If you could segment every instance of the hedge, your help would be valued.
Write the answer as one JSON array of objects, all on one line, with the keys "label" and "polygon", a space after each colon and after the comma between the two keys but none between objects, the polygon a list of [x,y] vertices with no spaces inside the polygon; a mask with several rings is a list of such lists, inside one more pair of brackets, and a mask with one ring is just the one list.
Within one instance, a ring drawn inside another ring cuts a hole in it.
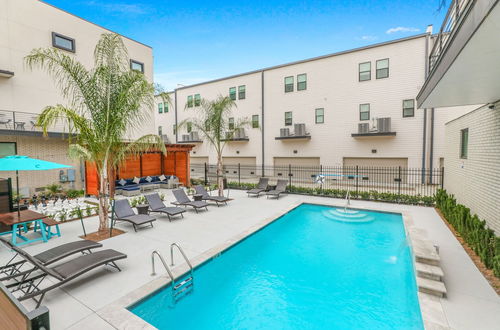
[{"label": "hedge", "polygon": [[[351,199],[358,199],[375,201],[390,202],[396,203],[416,205],[433,206],[435,202],[434,196],[409,195],[403,194],[378,192],[373,190],[371,191],[350,191],[350,195]],[[340,189],[331,189],[311,188],[295,186],[289,186],[289,191],[293,193],[322,196],[338,198],[345,198],[348,191]],[[237,189],[243,189],[248,190],[256,187],[256,184],[250,183],[244,183],[238,184],[238,182],[229,182],[228,184],[230,188]]]},{"label": "hedge", "polygon": [[486,226],[486,222],[482,220],[476,215],[472,215],[469,208],[457,203],[453,195],[449,194],[444,190],[439,190],[436,195],[436,206],[442,213],[445,218],[453,227],[480,258],[486,267],[493,270],[495,276],[500,277],[500,237],[496,236],[493,230]]}]

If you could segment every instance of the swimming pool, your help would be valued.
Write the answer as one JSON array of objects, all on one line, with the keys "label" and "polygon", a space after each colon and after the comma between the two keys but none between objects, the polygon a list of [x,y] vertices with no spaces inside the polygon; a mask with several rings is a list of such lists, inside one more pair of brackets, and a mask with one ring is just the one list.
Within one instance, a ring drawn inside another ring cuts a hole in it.
[{"label": "swimming pool", "polygon": [[170,307],[171,291],[167,286],[128,309],[158,329],[351,329],[423,329],[410,250],[407,244],[402,217],[398,214],[338,209],[326,206],[303,204],[196,269],[194,273],[194,291]]}]

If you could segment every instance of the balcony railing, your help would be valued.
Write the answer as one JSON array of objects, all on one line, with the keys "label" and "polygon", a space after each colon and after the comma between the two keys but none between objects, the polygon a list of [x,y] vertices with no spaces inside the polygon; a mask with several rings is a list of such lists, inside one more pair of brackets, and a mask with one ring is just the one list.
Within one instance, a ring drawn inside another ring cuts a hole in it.
[{"label": "balcony railing", "polygon": [[452,39],[463,16],[467,13],[471,6],[476,0],[453,0],[450,5],[442,25],[438,33],[433,47],[429,56],[429,72],[432,71]]},{"label": "balcony railing", "polygon": [[[41,134],[42,128],[36,125],[38,118],[39,114],[37,113],[24,112],[18,111],[0,110],[0,130],[6,130],[21,133],[19,134],[25,133],[26,134],[37,133]],[[67,128],[61,121],[48,129],[49,133],[69,133]]]}]

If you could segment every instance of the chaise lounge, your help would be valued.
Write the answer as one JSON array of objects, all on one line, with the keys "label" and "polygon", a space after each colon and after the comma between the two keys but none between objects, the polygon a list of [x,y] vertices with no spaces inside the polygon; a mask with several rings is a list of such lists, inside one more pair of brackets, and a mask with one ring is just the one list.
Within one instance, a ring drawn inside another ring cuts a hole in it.
[{"label": "chaise lounge", "polygon": [[278,200],[280,195],[281,194],[286,192],[286,188],[288,184],[288,181],[286,180],[278,180],[277,183],[276,188],[273,190],[268,191],[266,194],[267,198],[269,198],[269,196],[276,197]]},{"label": "chaise lounge", "polygon": [[223,204],[227,205],[227,201],[230,201],[231,199],[227,197],[223,196],[213,196],[209,195],[209,194],[202,185],[196,185],[195,188],[196,194],[202,195],[202,200],[207,201],[211,201],[216,203],[219,208],[219,204]]},{"label": "chaise lounge", "polygon": [[114,208],[114,212],[115,216],[112,222],[112,227],[118,221],[123,221],[128,222],[132,224],[136,233],[137,231],[137,227],[148,224],[153,227],[152,222],[156,220],[156,218],[148,215],[142,214],[135,214],[127,199],[122,199],[120,200],[115,200]]},{"label": "chaise lounge", "polygon": [[193,207],[195,209],[196,213],[198,213],[198,209],[204,208],[207,210],[208,203],[204,201],[191,201],[188,197],[185,192],[182,188],[178,188],[180,189],[174,189],[172,192],[175,198],[176,198],[176,202],[172,202],[173,205],[189,206]]},{"label": "chaise lounge", "polygon": [[178,207],[167,207],[163,202],[160,197],[156,192],[155,194],[145,195],[145,197],[149,205],[150,212],[154,212],[166,214],[170,222],[172,216],[181,215],[183,219],[183,214],[186,210]]},{"label": "chaise lounge", "polygon": [[257,196],[257,198],[260,194],[261,193],[266,191],[268,184],[269,179],[261,177],[260,179],[259,177],[259,182],[256,188],[251,189],[247,191],[248,196]]}]

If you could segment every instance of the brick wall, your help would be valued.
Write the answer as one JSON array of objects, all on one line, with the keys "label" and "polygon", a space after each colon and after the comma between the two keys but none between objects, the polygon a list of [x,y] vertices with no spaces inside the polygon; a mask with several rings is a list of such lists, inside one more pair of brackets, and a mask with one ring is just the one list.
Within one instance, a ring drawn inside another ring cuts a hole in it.
[{"label": "brick wall", "polygon": [[[59,170],[39,171],[19,171],[19,186],[21,192],[26,192],[29,187],[29,193],[33,195],[35,188],[39,188],[54,183],[61,184],[66,189],[82,189],[82,180],[80,170],[80,161],[76,160],[70,159],[68,155],[68,141],[60,138],[26,137],[22,136],[18,136],[0,135],[0,142],[17,142],[17,154],[31,157],[72,166],[75,171],[76,177],[73,188],[71,183],[59,183]],[[6,178],[10,177],[13,181],[13,188],[15,191],[15,172],[0,172],[0,177]]]},{"label": "brick wall", "polygon": [[[447,123],[446,128],[445,173],[445,189],[456,196],[458,202],[467,206],[482,219],[486,220],[488,225],[499,235],[500,231],[500,104],[494,109],[490,109],[486,106],[478,109]],[[468,159],[460,159],[460,131],[465,128],[469,128]]]}]

